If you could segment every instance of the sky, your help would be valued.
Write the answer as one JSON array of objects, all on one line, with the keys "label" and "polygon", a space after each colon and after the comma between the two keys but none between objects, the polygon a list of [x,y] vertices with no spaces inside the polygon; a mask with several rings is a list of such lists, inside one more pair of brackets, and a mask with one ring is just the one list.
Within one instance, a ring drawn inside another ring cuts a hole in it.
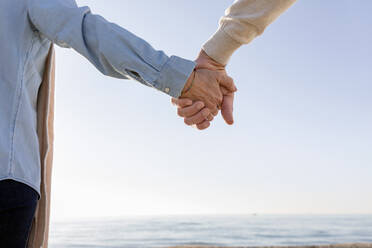
[{"label": "sky", "polygon": [[[372,30],[372,2],[362,0],[348,1],[344,0],[332,1],[299,1],[251,43],[240,48],[231,59],[226,71],[234,78],[238,89],[234,108],[235,122],[233,126],[226,125],[221,117],[216,118],[208,130],[200,131],[185,125],[166,94],[133,81],[113,79],[102,75],[84,58],[71,49],[57,48],[56,100],[55,119],[55,147],[52,188],[52,221],[92,217],[154,215],[203,214],[372,214],[372,116],[371,112],[372,102]],[[218,28],[218,20],[233,0],[206,1],[188,0],[129,1],[117,0],[79,0],[77,4],[90,6],[92,11],[140,36],[157,49],[192,60],[196,58],[201,46]]]}]

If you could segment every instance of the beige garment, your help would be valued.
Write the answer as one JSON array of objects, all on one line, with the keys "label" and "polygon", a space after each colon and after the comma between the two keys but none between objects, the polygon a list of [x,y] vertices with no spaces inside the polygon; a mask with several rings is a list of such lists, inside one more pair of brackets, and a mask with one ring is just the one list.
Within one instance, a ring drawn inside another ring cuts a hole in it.
[{"label": "beige garment", "polygon": [[256,37],[264,32],[265,28],[269,25],[294,3],[297,0],[237,0],[231,7],[226,10],[225,15],[220,20],[220,24],[219,28],[216,32],[203,46],[203,50],[212,58],[225,66],[231,56],[241,45],[249,43]]},{"label": "beige garment", "polygon": [[53,44],[52,44],[46,61],[43,79],[38,93],[37,108],[37,130],[40,148],[41,168],[41,180],[40,191],[41,195],[37,205],[36,212],[32,222],[32,225],[27,246],[27,248],[47,248],[48,246],[50,216],[51,198],[51,188],[52,166],[53,159],[54,121],[54,101],[55,79],[55,54]]}]

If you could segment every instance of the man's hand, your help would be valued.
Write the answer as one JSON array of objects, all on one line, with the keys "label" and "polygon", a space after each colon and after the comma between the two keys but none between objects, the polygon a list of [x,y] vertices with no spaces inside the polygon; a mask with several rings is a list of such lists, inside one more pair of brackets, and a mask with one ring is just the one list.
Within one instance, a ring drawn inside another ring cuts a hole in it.
[{"label": "man's hand", "polygon": [[[188,99],[177,99],[173,98],[172,103],[178,107],[178,115],[184,118],[185,124],[194,126],[201,130],[202,130],[210,126],[210,121],[214,120],[212,115],[208,115],[208,118],[202,118],[202,116],[206,115],[208,110],[205,108],[201,108],[198,110],[199,103],[194,101],[194,103]],[[196,60],[197,65],[195,69],[205,69],[212,70],[219,74],[218,78],[223,78],[233,84],[233,80],[228,76],[225,70],[225,66],[222,65],[212,59],[202,50]],[[226,123],[230,125],[234,124],[233,115],[233,109],[234,93],[236,90],[235,84],[234,86],[235,90],[231,91],[222,86],[220,89],[223,96],[221,111],[223,117]],[[215,116],[216,114],[214,111],[213,113]],[[194,110],[192,111],[186,111],[188,110]],[[185,87],[187,90],[187,85]]]},{"label": "man's hand", "polygon": [[195,101],[202,101],[212,114],[216,116],[218,113],[219,109],[221,109],[223,100],[223,94],[220,87],[226,88],[230,92],[235,92],[236,88],[234,84],[232,79],[225,74],[220,71],[214,71],[206,69],[196,69],[190,76],[181,94],[180,99],[186,98]]},{"label": "man's hand", "polygon": [[203,102],[199,101],[197,101],[193,103],[193,101],[189,99],[180,99],[172,98],[172,103],[178,107],[178,112],[177,112],[179,116],[184,118],[185,125],[189,125],[195,127],[200,130],[204,130],[210,126],[210,122],[212,121],[214,117],[210,113],[209,109],[205,107]]},{"label": "man's hand", "polygon": [[[191,100],[186,98],[184,99],[180,99],[172,98],[171,101],[173,105],[177,106],[178,109],[177,114],[184,119],[185,124],[191,126],[195,127],[200,130],[204,130],[210,126],[210,122],[214,119],[209,110],[205,107],[203,102],[199,101],[194,102]],[[233,107],[234,93],[229,92],[222,88],[223,94],[224,95],[221,112],[224,119],[227,124],[231,125],[234,123],[233,116]]]}]

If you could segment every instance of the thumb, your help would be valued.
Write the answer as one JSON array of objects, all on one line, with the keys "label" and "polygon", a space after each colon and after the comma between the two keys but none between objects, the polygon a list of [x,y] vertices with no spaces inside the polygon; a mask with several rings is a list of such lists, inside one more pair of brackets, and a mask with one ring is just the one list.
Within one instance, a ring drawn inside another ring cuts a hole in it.
[{"label": "thumb", "polygon": [[221,111],[222,116],[227,124],[232,125],[234,122],[233,115],[233,111],[234,93],[229,92],[231,93],[224,94],[224,96]]}]

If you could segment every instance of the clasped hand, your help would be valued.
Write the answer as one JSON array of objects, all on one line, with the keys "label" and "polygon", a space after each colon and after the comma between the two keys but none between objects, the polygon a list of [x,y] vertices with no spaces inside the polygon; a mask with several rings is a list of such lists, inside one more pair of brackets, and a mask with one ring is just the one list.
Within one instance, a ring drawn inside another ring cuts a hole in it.
[{"label": "clasped hand", "polygon": [[172,103],[177,106],[178,109],[177,114],[184,119],[185,125],[194,126],[200,130],[208,128],[220,109],[225,122],[230,125],[233,124],[233,108],[234,94],[237,90],[237,89],[232,78],[227,75],[225,67],[212,59],[202,50],[196,60],[196,67],[187,81],[179,99],[172,98]]}]

